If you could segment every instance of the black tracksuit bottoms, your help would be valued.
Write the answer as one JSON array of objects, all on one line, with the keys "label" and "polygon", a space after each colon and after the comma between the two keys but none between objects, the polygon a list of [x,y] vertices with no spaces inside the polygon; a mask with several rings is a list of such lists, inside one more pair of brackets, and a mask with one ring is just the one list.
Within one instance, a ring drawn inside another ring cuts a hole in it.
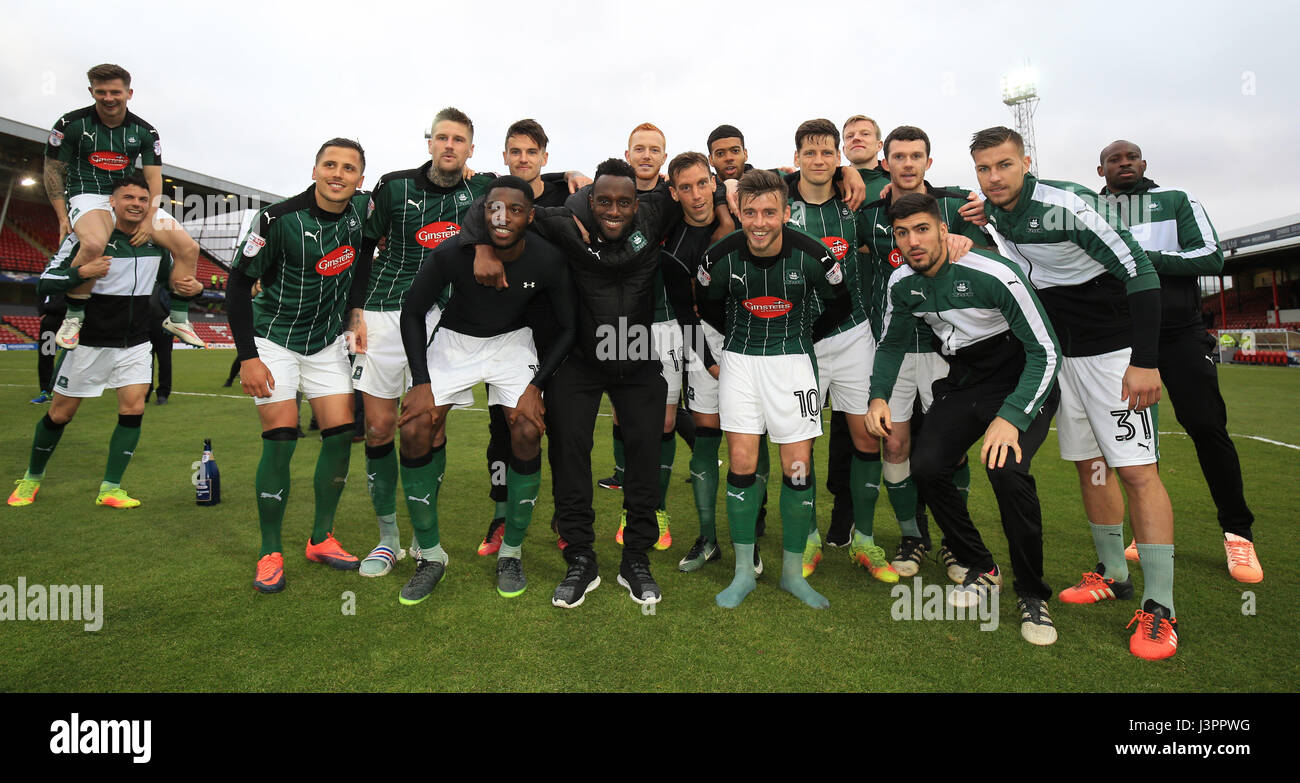
[{"label": "black tracksuit bottoms", "polygon": [[1161,332],[1159,369],[1177,420],[1192,439],[1201,469],[1218,512],[1219,523],[1224,531],[1251,539],[1254,518],[1245,501],[1239,457],[1226,428],[1226,406],[1219,389],[1217,367],[1208,357],[1216,350],[1215,339],[1195,325],[1172,332]]},{"label": "black tracksuit bottoms", "polygon": [[625,446],[624,501],[628,520],[624,535],[623,559],[649,561],[645,553],[659,537],[655,513],[659,492],[659,456],[667,388],[657,360],[645,362],[620,376],[598,363],[574,353],[570,354],[547,384],[545,395],[548,423],[548,449],[558,534],[566,540],[565,558],[571,563],[576,555],[593,556],[594,531],[593,484],[591,465],[594,426],[602,395],[607,393],[618,413]]},{"label": "black tracksuit bottoms", "polygon": [[[1015,385],[1015,378],[1008,380],[996,379],[963,387],[950,386],[945,379],[934,383],[934,403],[926,415],[926,426],[912,447],[911,464],[913,476],[945,538],[947,545],[958,559],[977,573],[993,569],[994,559],[985,546],[952,479],[962,456],[981,438]],[[1032,458],[1045,439],[1060,399],[1056,384],[1026,431],[1021,432],[1018,440],[1023,457],[1017,464],[1013,453],[1002,468],[986,469],[1000,512],[1015,577],[1014,590],[1018,596],[1049,599],[1053,593],[1043,578],[1043,542],[1041,508],[1034,479],[1030,473]]]}]

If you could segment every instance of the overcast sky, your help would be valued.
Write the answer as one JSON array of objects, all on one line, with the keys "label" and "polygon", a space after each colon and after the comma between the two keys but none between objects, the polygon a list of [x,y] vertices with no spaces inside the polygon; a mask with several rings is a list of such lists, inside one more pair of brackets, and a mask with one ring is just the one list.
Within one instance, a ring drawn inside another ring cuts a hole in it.
[{"label": "overcast sky", "polygon": [[1186,188],[1199,196],[1220,233],[1300,211],[1300,59],[1295,36],[1300,15],[1289,3],[1211,2],[966,3],[808,2],[652,2],[616,4],[576,0],[443,3],[413,2],[277,3],[235,1],[221,3],[57,2],[8,6],[6,45],[0,49],[0,115],[47,128],[65,111],[90,104],[84,73],[94,63],[116,61],[134,74],[132,110],[160,129],[165,162],[287,196],[307,187],[314,151],[329,136],[355,137],[367,148],[369,185],[386,171],[414,167],[428,159],[423,134],[439,107],[457,105],[476,122],[475,170],[501,172],[504,128],[522,116],[540,120],[551,138],[549,168],[591,171],[599,160],[622,153],[631,127],[648,120],[666,130],[668,153],[704,149],[708,131],[725,121],[744,131],[752,163],[771,167],[792,161],[794,128],[805,119],[869,114],[883,126],[919,125],[933,138],[933,184],[976,185],[966,144],[974,130],[1012,121],[1000,98],[999,77],[1029,61],[1037,71],[1041,101],[1036,120],[1040,174],[1100,188],[1096,155],[1116,137],[1140,143],[1156,182]]}]

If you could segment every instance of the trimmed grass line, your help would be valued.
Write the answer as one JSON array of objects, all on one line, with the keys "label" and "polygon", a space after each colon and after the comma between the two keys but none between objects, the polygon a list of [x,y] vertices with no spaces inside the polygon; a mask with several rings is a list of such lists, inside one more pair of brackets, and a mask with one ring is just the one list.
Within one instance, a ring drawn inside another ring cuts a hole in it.
[{"label": "trimmed grass line", "polygon": [[[1291,444],[1258,436],[1243,434],[1229,433],[1230,438],[1241,438],[1253,440],[1296,450],[1300,450],[1300,445]],[[1159,431],[1157,435],[1164,436],[1179,436],[1190,437],[1186,432],[1180,431]],[[1054,432],[1057,431],[1054,426],[1049,429]]]}]

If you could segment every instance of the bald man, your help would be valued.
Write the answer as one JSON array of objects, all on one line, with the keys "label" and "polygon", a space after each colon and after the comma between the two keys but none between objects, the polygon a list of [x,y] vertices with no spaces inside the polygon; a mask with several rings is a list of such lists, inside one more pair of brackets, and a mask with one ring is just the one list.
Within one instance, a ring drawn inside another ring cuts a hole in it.
[{"label": "bald man", "polygon": [[[1107,181],[1100,193],[1125,222],[1154,265],[1160,278],[1162,310],[1159,350],[1159,370],[1177,419],[1192,439],[1222,527],[1230,575],[1238,581],[1252,583],[1263,581],[1262,569],[1254,549],[1252,530],[1253,516],[1244,498],[1239,458],[1226,429],[1226,407],[1218,386],[1217,370],[1211,358],[1217,341],[1204,330],[1198,277],[1220,274],[1224,262],[1215,231],[1198,199],[1183,189],[1159,186],[1144,175],[1148,166],[1137,143],[1119,139],[1102,149],[1097,173]],[[1138,560],[1136,545],[1130,545],[1125,553],[1129,560]]]}]

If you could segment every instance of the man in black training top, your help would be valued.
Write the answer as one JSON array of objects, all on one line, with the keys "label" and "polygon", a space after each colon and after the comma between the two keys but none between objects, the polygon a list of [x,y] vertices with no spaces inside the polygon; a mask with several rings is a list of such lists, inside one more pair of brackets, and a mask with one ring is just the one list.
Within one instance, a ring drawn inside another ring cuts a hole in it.
[{"label": "man in black training top", "polygon": [[[563,553],[569,567],[551,602],[563,608],[577,607],[600,582],[594,550],[591,463],[594,424],[602,393],[608,393],[614,406],[620,411],[627,452],[625,499],[628,517],[618,581],[640,605],[658,603],[662,595],[651,574],[646,550],[659,538],[655,512],[658,499],[658,453],[666,386],[651,347],[650,329],[653,313],[652,279],[660,263],[660,242],[681,217],[681,211],[660,192],[637,194],[634,169],[624,161],[609,159],[599,165],[593,185],[570,198],[571,206],[585,200],[592,217],[575,222],[568,208],[537,211],[541,232],[566,251],[576,287],[577,326],[573,350],[549,383],[549,450],[559,535],[568,543]],[[481,215],[466,225],[467,240],[479,243],[475,273],[481,283],[497,286],[509,285],[509,276],[489,250]]]},{"label": "man in black training top", "polygon": [[[498,290],[476,284],[473,275],[473,246],[454,239],[429,255],[404,300],[401,319],[402,339],[413,382],[400,416],[402,481],[418,547],[416,571],[400,594],[400,602],[409,606],[425,600],[444,574],[448,556],[439,544],[437,500],[446,462],[445,444],[434,447],[433,435],[442,430],[449,409],[473,405],[473,386],[488,383],[488,405],[501,406],[510,428],[512,453],[506,481],[507,503],[504,537],[498,551],[498,594],[507,598],[519,596],[527,586],[521,563],[521,548],[536,502],[540,479],[540,434],[544,431],[542,390],[573,342],[573,311],[567,262],[560,250],[536,235],[524,236],[533,219],[532,189],[519,177],[503,176],[489,184],[486,201],[476,202],[476,209],[484,209],[490,242],[515,285]],[[561,330],[545,362],[540,364],[524,316],[531,300],[546,291]],[[430,344],[425,318],[449,284],[452,296]]]}]

